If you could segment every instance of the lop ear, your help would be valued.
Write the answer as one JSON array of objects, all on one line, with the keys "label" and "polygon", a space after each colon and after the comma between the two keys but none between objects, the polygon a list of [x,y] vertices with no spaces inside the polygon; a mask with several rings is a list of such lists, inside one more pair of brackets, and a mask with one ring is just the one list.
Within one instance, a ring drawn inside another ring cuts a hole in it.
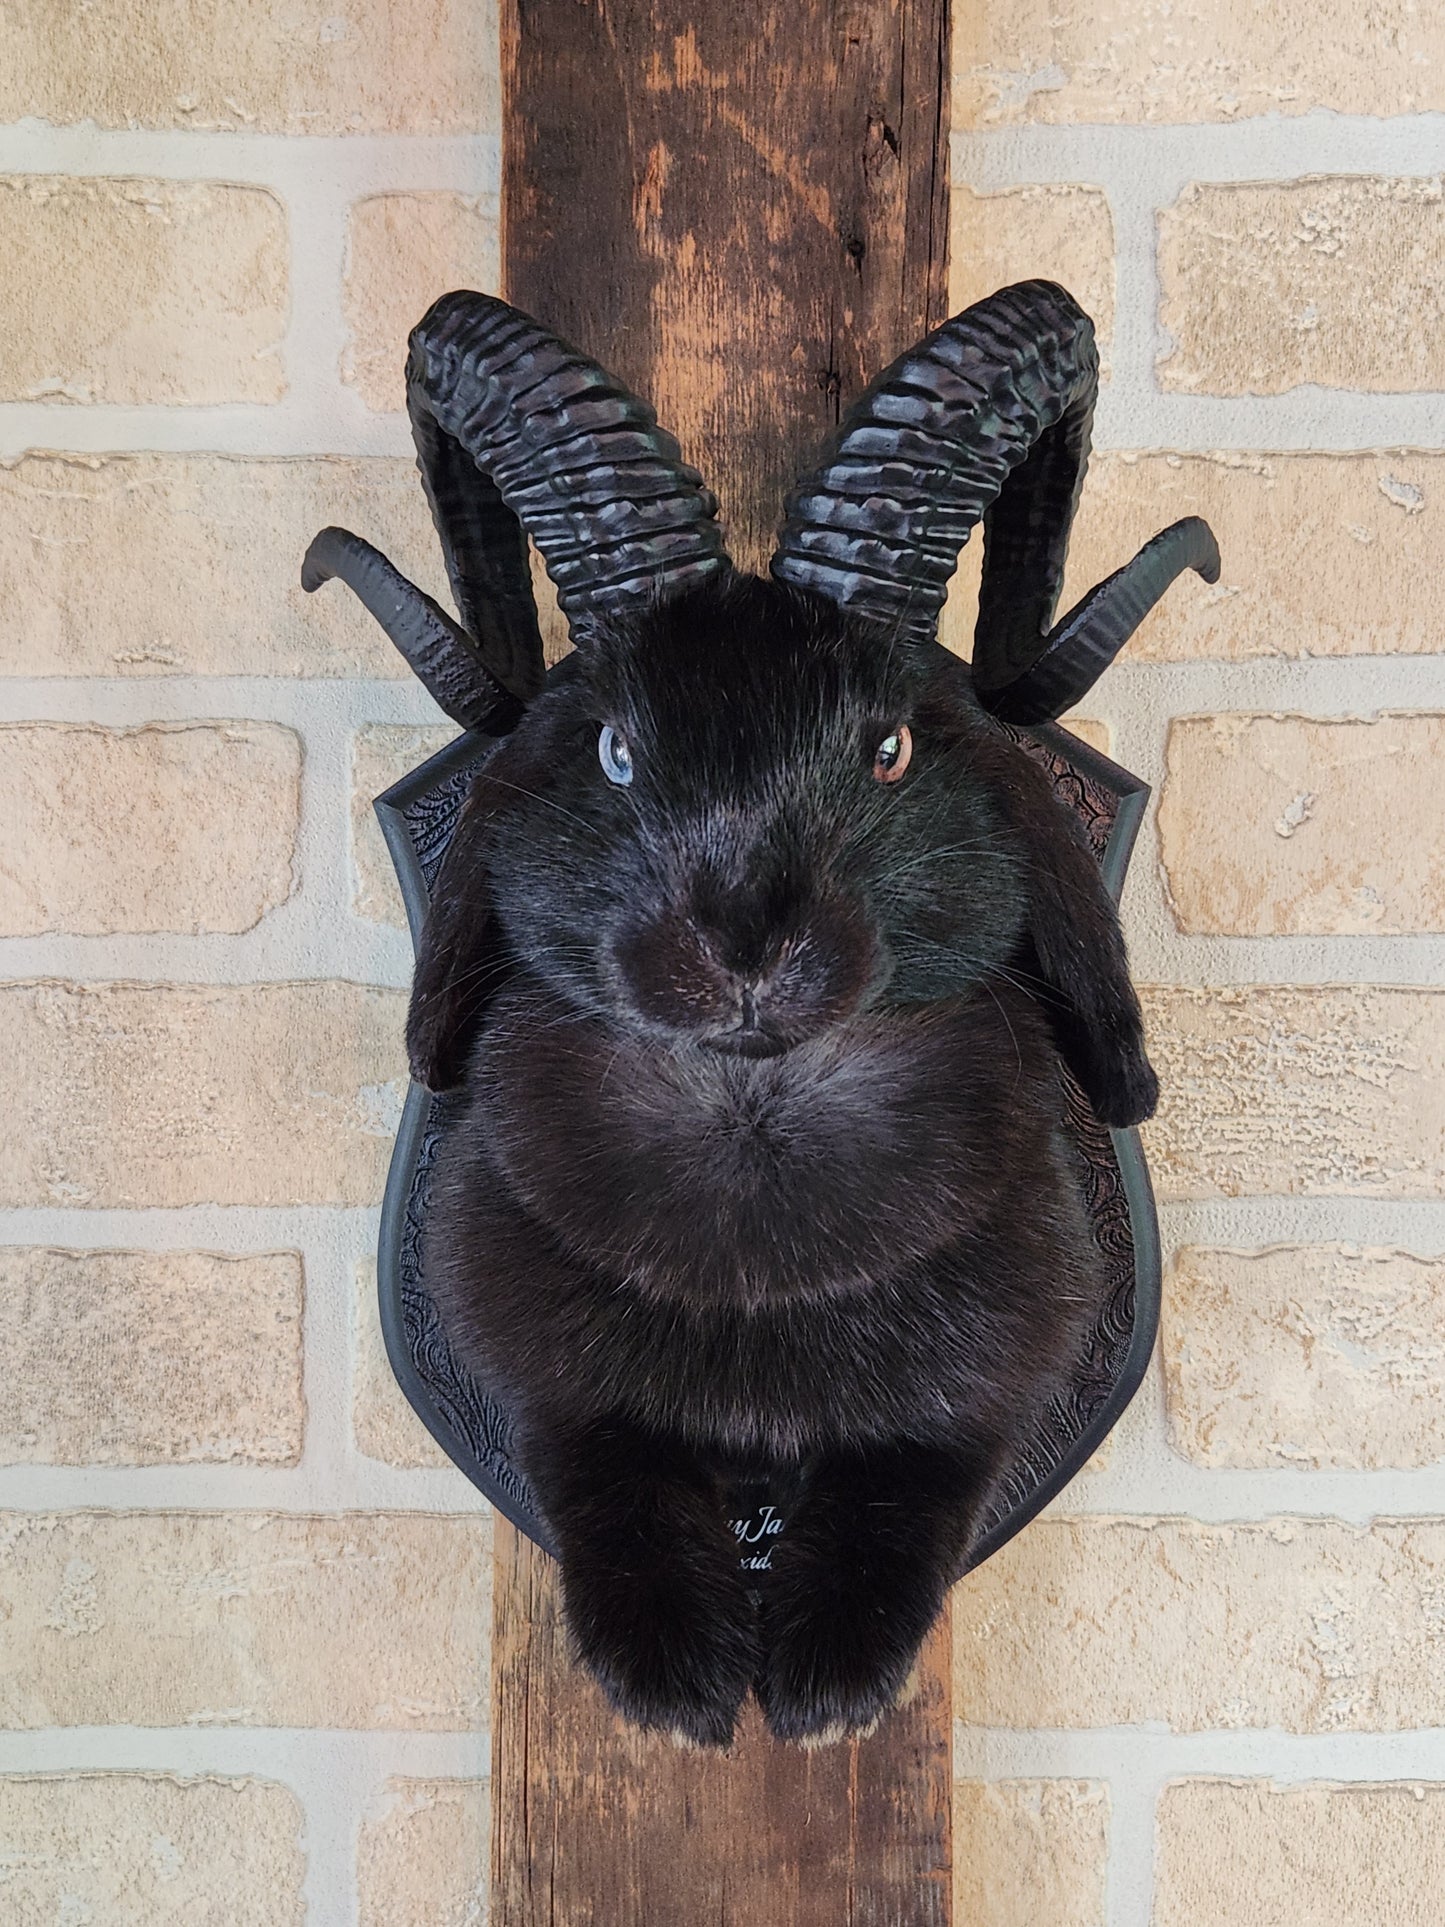
[{"label": "lop ear", "polygon": [[468,797],[435,882],[418,949],[406,1027],[406,1045],[413,1078],[434,1093],[450,1089],[461,1083],[469,1053],[489,1002],[507,973],[508,961],[493,912],[489,866],[490,827],[503,792],[482,773]]},{"label": "lop ear", "polygon": [[543,696],[514,733],[499,742],[473,782],[433,887],[430,905],[419,942],[406,1030],[407,1050],[413,1078],[435,1093],[455,1087],[463,1080],[470,1052],[489,1005],[511,970],[512,960],[495,911],[493,871],[497,827],[502,816],[523,806],[544,786],[549,765],[554,767],[559,751],[556,717]]},{"label": "lop ear", "polygon": [[1152,1114],[1158,1102],[1158,1081],[1146,1054],[1140,1006],[1129,976],[1126,951],[1117,913],[1080,825],[1056,797],[1046,777],[1023,753],[1010,746],[1001,788],[1008,815],[1028,857],[1028,944],[1033,956],[1024,965],[1038,979],[1061,1056],[1102,1122],[1119,1127],[1137,1124]]}]

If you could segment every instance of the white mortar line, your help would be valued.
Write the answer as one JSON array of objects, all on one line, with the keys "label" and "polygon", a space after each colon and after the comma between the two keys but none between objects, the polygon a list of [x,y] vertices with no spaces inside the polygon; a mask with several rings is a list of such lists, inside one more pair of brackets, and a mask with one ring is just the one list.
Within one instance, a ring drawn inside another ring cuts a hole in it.
[{"label": "white mortar line", "polygon": [[1162,1777],[1136,1769],[1116,1775],[1109,1782],[1109,1816],[1105,1868],[1105,1927],[1150,1927],[1153,1904],[1156,1812]]},{"label": "white mortar line", "polygon": [[313,181],[345,181],[354,195],[442,188],[473,196],[501,194],[501,132],[447,135],[382,134],[290,135],[194,130],[101,129],[91,122],[61,126],[32,118],[0,125],[0,174],[123,176],[258,184],[282,193],[306,190]]},{"label": "white mortar line", "polygon": [[955,130],[951,137],[952,182],[988,192],[1019,184],[1065,182],[1103,185],[1144,176],[1153,184],[1162,205],[1190,182],[1280,181],[1320,174],[1436,177],[1445,167],[1445,113],[1405,114],[1384,119],[1318,110],[1299,115],[1262,115],[1215,123],[1080,124],[1003,127],[977,131]]},{"label": "white mortar line", "polygon": [[1158,1208],[1162,1241],[1166,1253],[1185,1244],[1245,1248],[1271,1244],[1329,1243],[1398,1245],[1421,1256],[1445,1256],[1445,1200],[1331,1196],[1314,1194],[1289,1197],[1253,1197],[1160,1201]]},{"label": "white mortar line", "polygon": [[1300,1734],[1277,1728],[1243,1728],[1171,1733],[1156,1724],[1070,1729],[1004,1729],[978,1726],[959,1716],[954,1725],[954,1773],[956,1778],[1068,1778],[1120,1780],[1135,1772],[1163,1780],[1197,1775],[1245,1778],[1268,1777],[1292,1784],[1326,1781],[1445,1781],[1445,1728],[1431,1727],[1389,1732],[1344,1731]]}]

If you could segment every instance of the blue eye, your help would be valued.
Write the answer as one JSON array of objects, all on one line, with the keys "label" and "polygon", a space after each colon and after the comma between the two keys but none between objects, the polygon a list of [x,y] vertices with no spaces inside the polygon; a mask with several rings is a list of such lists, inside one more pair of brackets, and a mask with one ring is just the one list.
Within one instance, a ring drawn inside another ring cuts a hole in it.
[{"label": "blue eye", "polygon": [[599,734],[598,753],[602,768],[609,781],[618,786],[629,786],[633,779],[633,761],[630,749],[624,737],[612,725],[604,725]]}]

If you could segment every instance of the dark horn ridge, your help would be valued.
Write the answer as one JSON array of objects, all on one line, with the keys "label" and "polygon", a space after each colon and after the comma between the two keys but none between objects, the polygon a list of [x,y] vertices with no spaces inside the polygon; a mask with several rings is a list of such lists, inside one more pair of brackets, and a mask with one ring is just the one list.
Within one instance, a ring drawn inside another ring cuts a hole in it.
[{"label": "dark horn ridge", "polygon": [[952,318],[886,369],[851,408],[824,463],[791,494],[772,569],[773,575],[917,639],[931,639],[962,548],[978,521],[984,524],[984,555],[973,656],[974,684],[984,705],[1016,720],[1045,720],[1082,696],[1181,568],[1198,567],[1195,536],[1153,545],[1050,630],[1062,584],[1068,539],[1086,468],[1098,376],[1092,322],[1066,290],[1048,281],[1027,281],[1001,290]]},{"label": "dark horn ridge", "polygon": [[[408,401],[423,474],[460,610],[476,612],[495,592],[486,578],[492,557],[502,551],[525,567],[525,529],[543,556],[574,634],[583,635],[591,618],[731,569],[716,519],[716,501],[648,407],[593,362],[507,302],[459,290],[439,299],[412,333],[408,363]],[[535,683],[542,672],[537,648]]]},{"label": "dark horn ridge", "polygon": [[301,587],[311,594],[331,578],[345,582],[391,638],[441,708],[464,728],[500,735],[513,727],[521,713],[523,703],[486,669],[470,637],[427,595],[406,579],[374,545],[344,529],[328,526],[313,539],[302,562]]},{"label": "dark horn ridge", "polygon": [[1049,282],[1028,282],[1000,291],[945,323],[883,372],[848,411],[829,457],[791,494],[772,569],[774,575],[924,640],[932,637],[961,548],[1018,469],[1028,487],[1003,516],[990,515],[985,573],[1017,578],[1021,548],[1029,553],[1028,601],[1035,609],[1058,598],[1068,523],[1082,478],[1098,373],[1092,325],[1072,297]]}]

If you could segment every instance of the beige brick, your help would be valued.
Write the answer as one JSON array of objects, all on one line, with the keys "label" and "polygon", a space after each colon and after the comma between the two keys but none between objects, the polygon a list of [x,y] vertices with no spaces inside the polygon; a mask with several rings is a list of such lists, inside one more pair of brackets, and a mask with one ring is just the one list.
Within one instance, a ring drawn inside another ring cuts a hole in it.
[{"label": "beige brick", "polygon": [[1278,0],[1268,7],[1251,0],[1010,0],[958,0],[953,18],[953,115],[957,128],[1025,123],[1225,122],[1261,113],[1298,114],[1322,107],[1349,114],[1393,115],[1445,109],[1445,26],[1437,10],[1413,0],[1382,0],[1366,9],[1346,0]]},{"label": "beige brick", "polygon": [[357,202],[352,209],[343,298],[348,337],[342,360],[342,380],[357,388],[369,409],[392,410],[405,407],[404,373],[408,334],[438,296],[458,287],[498,292],[501,274],[498,224],[493,204],[447,191],[381,194]]},{"label": "beige brick", "polygon": [[1391,1520],[1360,1528],[1332,1520],[1286,1519],[1240,1524],[1207,1524],[1187,1518],[1041,1518],[954,1589],[955,1716],[980,1726],[1080,1728],[1158,1722],[1175,1731],[1276,1727],[1292,1732],[1383,1731],[1429,1728],[1445,1722],[1445,1520]]},{"label": "beige brick", "polygon": [[304,1817],[296,1797],[285,1787],[249,1779],[193,1778],[147,1773],[71,1773],[0,1778],[0,1898],[8,1927],[215,1927],[303,1927],[305,1860],[299,1844]]},{"label": "beige brick", "polygon": [[433,594],[445,595],[440,553],[414,463],[403,459],[245,459],[213,455],[62,455],[35,453],[0,465],[0,673],[25,676],[210,675],[402,677],[411,674],[393,646],[348,590],[334,583],[307,597],[299,585],[300,561],[313,534],[331,522],[351,526],[390,554],[399,567]]},{"label": "beige brick", "polygon": [[487,1918],[490,1880],[489,1786],[486,1781],[395,1779],[388,1782],[377,1808],[362,1823],[358,1851],[359,1927],[482,1927]]},{"label": "beige brick", "polygon": [[302,1263],[295,1251],[232,1257],[206,1252],[93,1251],[0,1247],[0,1300],[7,1308],[0,1330],[0,1461],[53,1464],[296,1463],[301,1454],[305,1414],[302,1381]]},{"label": "beige brick", "polygon": [[1144,1130],[1156,1186],[1166,1199],[1267,1194],[1439,1197],[1445,1178],[1445,1000],[1441,991],[1347,985],[1315,987],[1154,988],[1143,991],[1151,1051],[1164,1091],[1158,1116]]},{"label": "beige brick", "polygon": [[286,388],[282,346],[288,315],[286,217],[279,199],[264,189],[215,183],[49,176],[0,177],[0,252],[11,283],[24,291],[0,340],[0,400],[183,404],[278,401]]},{"label": "beige brick", "polygon": [[1110,725],[1105,721],[1072,716],[1063,719],[1062,726],[1067,732],[1077,737],[1086,744],[1106,756],[1111,754],[1112,731]]},{"label": "beige brick", "polygon": [[358,1449],[368,1457],[404,1468],[452,1468],[452,1461],[433,1440],[401,1390],[387,1356],[378,1313],[376,1262],[370,1257],[357,1266],[353,1361],[353,1432]]},{"label": "beige brick", "polygon": [[1067,1780],[957,1781],[954,1787],[954,1918],[968,1927],[1099,1927],[1105,1919],[1105,1878],[1108,1841],[1109,1795],[1103,1784]]},{"label": "beige brick", "polygon": [[1303,384],[1387,392],[1445,388],[1445,291],[1438,267],[1445,254],[1445,199],[1441,179],[1391,179],[1350,176],[1261,184],[1191,185],[1159,215],[1161,322],[1175,346],[1158,360],[1157,377],[1165,389],[1228,395],[1275,395]]},{"label": "beige brick", "polygon": [[447,1515],[77,1512],[0,1514],[0,1611],[7,1629],[0,1655],[0,1726],[19,1729],[80,1725],[322,1726],[459,1732],[487,1724],[490,1567],[486,1521]]},{"label": "beige brick", "polygon": [[457,738],[459,727],[455,724],[427,727],[375,724],[362,727],[352,740],[351,842],[353,867],[352,898],[355,914],[370,921],[405,927],[405,914],[391,859],[372,807],[374,799],[412,769]]},{"label": "beige brick", "polygon": [[402,993],[339,981],[235,986],[41,982],[0,985],[0,1062],[22,1067],[11,1096],[7,1132],[0,1134],[0,1202],[6,1205],[169,1206],[206,1202],[229,1204],[373,1204],[379,1199],[406,1082]]},{"label": "beige brick", "polygon": [[285,7],[248,5],[248,0],[87,0],[80,7],[49,0],[11,0],[5,15],[7,58],[0,70],[0,121],[35,116],[58,123],[92,120],[105,127],[149,127],[324,135],[359,133],[449,134],[500,130],[498,31],[494,0],[422,0],[399,11],[389,0],[289,0]]},{"label": "beige brick", "polygon": [[1437,932],[1445,929],[1445,793],[1437,774],[1445,747],[1445,718],[1433,714],[1384,714],[1369,720],[1235,714],[1178,719],[1169,728],[1166,777],[1158,817],[1164,880],[1178,928],[1190,934],[1270,935]]},{"label": "beige brick", "polygon": [[0,726],[0,819],[8,827],[0,857],[0,934],[245,931],[290,896],[300,805],[301,747],[294,732],[271,723],[184,723],[116,729],[96,725],[36,724]]},{"label": "beige brick", "polygon": [[1445,1264],[1396,1250],[1320,1245],[1250,1251],[1185,1248],[1173,1260],[1164,1298],[1162,1331],[1171,1442],[1187,1457],[1209,1467],[1373,1469],[1426,1466],[1445,1458]]},{"label": "beige brick", "polygon": [[1107,376],[1114,321],[1115,261],[1113,225],[1108,200],[1102,189],[1078,185],[1032,185],[983,195],[960,183],[951,192],[950,307],[954,312],[1011,283],[1035,277],[1058,281],[1072,293],[1095,323],[1102,372]]},{"label": "beige brick", "polygon": [[1201,514],[1214,528],[1222,556],[1222,581],[1212,589],[1191,574],[1175,583],[1128,646],[1128,659],[1151,660],[1435,653],[1440,647],[1437,584],[1445,575],[1445,455],[1385,450],[1351,454],[1097,454],[1091,462],[1074,531],[1062,607],[1068,608],[1166,524],[1187,514]]},{"label": "beige brick", "polygon": [[1438,1927],[1445,1884],[1445,1786],[1435,1784],[1279,1785],[1269,1781],[1185,1780],[1165,1785],[1159,1801],[1153,1927],[1276,1927],[1286,1922],[1305,1927]]}]

